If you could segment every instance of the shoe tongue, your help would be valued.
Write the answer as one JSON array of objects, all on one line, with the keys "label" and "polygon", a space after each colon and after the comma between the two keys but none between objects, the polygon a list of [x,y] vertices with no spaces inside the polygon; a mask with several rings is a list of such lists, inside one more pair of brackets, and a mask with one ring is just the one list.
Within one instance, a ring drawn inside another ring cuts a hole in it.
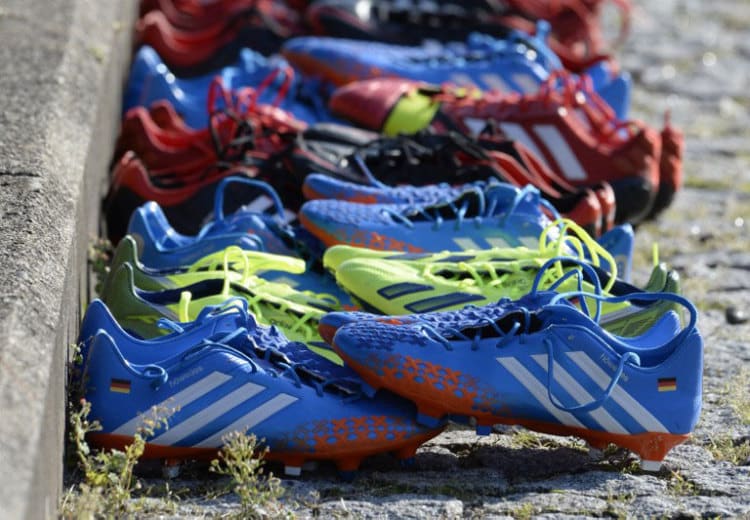
[{"label": "shoe tongue", "polygon": [[[533,214],[540,213],[539,206],[540,202],[538,190],[527,189],[521,196],[519,189],[511,185],[501,184],[492,186],[486,190],[485,194],[488,207],[495,200],[495,214],[500,213],[512,208],[514,212],[520,213]],[[520,200],[516,200],[520,195]]]},{"label": "shoe tongue", "polygon": [[[575,305],[579,300],[575,297],[572,302],[566,299],[560,299],[553,305],[542,309],[539,315],[543,322],[548,324],[553,323],[571,325],[583,323],[588,326],[594,321],[584,313],[580,308]],[[595,306],[590,304],[589,310],[592,314],[595,310]],[[554,295],[557,293],[549,291],[544,291],[549,294]]]},{"label": "shoe tongue", "polygon": [[[486,207],[482,194],[478,190],[472,189],[461,194],[453,200],[439,203],[429,206],[429,212],[433,213],[437,212],[443,219],[452,220],[456,218],[456,213],[454,208],[460,208],[466,204],[468,206],[463,218],[472,218],[481,215]],[[416,209],[410,214],[417,215]]]},{"label": "shoe tongue", "polygon": [[235,311],[226,311],[214,316],[209,316],[205,319],[212,320],[212,324],[210,336],[223,335],[231,333],[240,328],[246,328],[252,324],[253,330],[256,326],[254,320],[248,323],[247,315],[239,309]]},{"label": "shoe tongue", "polygon": [[518,195],[518,189],[510,184],[497,184],[488,188],[485,193],[488,204],[495,200],[496,208],[506,208],[511,206]]}]

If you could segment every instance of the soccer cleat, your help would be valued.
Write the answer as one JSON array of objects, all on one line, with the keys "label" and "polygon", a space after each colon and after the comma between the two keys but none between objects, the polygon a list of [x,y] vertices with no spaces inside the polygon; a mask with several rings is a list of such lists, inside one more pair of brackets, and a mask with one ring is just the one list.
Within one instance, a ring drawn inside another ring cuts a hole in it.
[{"label": "soccer cleat", "polygon": [[[571,221],[548,227],[540,238],[538,248],[498,248],[457,253],[444,252],[433,254],[399,254],[342,246],[330,247],[324,258],[324,265],[334,271],[338,283],[368,310],[377,314],[396,315],[457,309],[469,305],[484,305],[502,298],[518,298],[527,293],[534,284],[561,292],[577,289],[592,290],[591,277],[584,272],[576,280],[569,276],[581,261],[593,266],[599,279],[606,280],[604,289],[607,294],[618,296],[642,290],[619,278],[619,266],[629,264],[616,258]],[[635,334],[652,324],[654,320],[672,307],[670,301],[655,304],[619,305],[604,305],[601,323],[609,332]],[[680,293],[679,278],[675,272],[668,272],[665,265],[656,263],[644,291]],[[558,257],[561,253],[568,256],[555,265],[555,269],[545,269],[542,274],[537,274],[549,259]],[[330,328],[331,322],[326,316],[318,327],[325,340],[330,340],[332,332],[323,332],[324,327]],[[556,239],[549,238],[553,232],[559,233]]]},{"label": "soccer cleat", "polygon": [[[416,321],[426,322],[439,329],[453,327],[462,319],[463,314],[472,317],[477,305],[469,304],[462,308],[466,312],[448,311],[439,311],[419,314],[391,316],[384,318],[382,314],[362,311],[333,312],[325,314],[319,321],[318,330],[325,342],[331,345],[335,334],[341,326],[360,321],[378,319],[386,319],[393,323],[412,323]],[[660,317],[670,310],[677,310],[677,306],[670,301],[661,301],[657,302],[641,302],[623,307],[630,310],[618,313],[611,312],[609,316],[601,318],[604,328],[611,333],[623,335],[635,335],[657,322]],[[642,291],[681,294],[680,278],[677,272],[668,270],[666,264],[655,264],[650,277]],[[609,288],[613,295],[619,296],[639,291],[631,285],[618,280]],[[505,312],[501,309],[507,306],[507,298],[502,298],[496,303],[487,304],[484,308],[484,312]],[[603,269],[594,271],[598,277],[605,278],[609,277]],[[437,262],[451,259],[443,254],[437,254]],[[424,255],[425,267],[427,263],[426,258],[434,255]]]},{"label": "soccer cleat", "polygon": [[[481,427],[496,424],[518,424],[533,430],[558,435],[574,435],[601,449],[612,443],[638,453],[647,469],[657,469],[669,450],[688,439],[700,413],[703,343],[696,326],[697,310],[686,298],[670,293],[635,293],[614,297],[580,293],[556,294],[534,291],[498,317],[496,311],[484,314],[483,308],[472,309],[473,317],[464,311],[456,326],[439,328],[415,319],[412,323],[390,323],[388,319],[358,321],[342,327],[335,333],[334,346],[348,365],[358,372],[372,389],[385,388],[417,403],[419,422],[436,425],[445,416],[472,417]],[[668,311],[642,335],[631,337],[617,336],[604,330],[599,323],[563,299],[570,296],[601,299],[610,303],[669,300],[687,309],[691,319],[681,326],[677,312]]]},{"label": "soccer cleat", "polygon": [[[239,282],[251,274],[268,281],[286,285],[297,291],[325,295],[325,301],[334,306],[346,309],[354,309],[358,307],[344,291],[337,286],[332,275],[305,262],[302,258],[256,251],[232,245],[212,251],[213,247],[221,244],[223,240],[207,240],[199,242],[200,248],[188,248],[190,253],[196,252],[203,253],[195,261],[188,261],[189,256],[173,252],[160,256],[161,262],[144,264],[138,256],[139,247],[134,237],[129,235],[121,240],[114,252],[108,274],[104,279],[99,292],[103,294],[107,292],[111,278],[121,265],[127,263],[133,267],[135,285],[140,288],[151,291],[175,288],[191,284],[206,278],[207,272],[216,278],[228,277],[232,282]],[[169,258],[173,263],[163,262]]]},{"label": "soccer cleat", "polygon": [[535,37],[518,31],[510,31],[504,39],[498,39],[478,33],[471,33],[464,42],[439,43],[431,42],[416,46],[401,46],[374,42],[320,37],[300,37],[287,41],[282,48],[282,53],[292,65],[309,75],[318,76],[336,85],[343,85],[357,80],[378,77],[400,77],[436,83],[451,81],[460,84],[470,82],[482,88],[494,88],[501,86],[506,90],[519,92],[534,91],[550,72],[562,68],[559,60],[545,43],[547,24],[540,22],[538,33]]},{"label": "soccer cleat", "polygon": [[494,176],[503,179],[491,157],[471,139],[456,133],[441,135],[425,132],[410,136],[385,137],[376,133],[334,124],[318,124],[310,127],[300,134],[294,147],[287,155],[279,154],[279,158],[296,178],[304,178],[303,174],[314,172],[361,184],[372,184],[376,182],[392,186],[403,184],[426,185],[444,182],[450,184],[462,184],[478,181],[485,181]]},{"label": "soccer cleat", "polygon": [[250,47],[264,55],[274,54],[284,40],[301,32],[300,22],[297,13],[289,9],[282,3],[269,0],[259,0],[249,9],[229,19],[217,21],[203,28],[190,30],[181,29],[172,25],[162,11],[150,11],[137,21],[134,42],[136,47],[143,45],[149,45],[161,56],[169,67],[179,76],[193,76],[207,74],[216,69],[235,61],[240,50],[244,47]]},{"label": "soccer cleat", "polygon": [[[218,313],[204,315],[197,323],[175,325],[177,332],[152,340],[141,340],[120,329],[113,319],[100,319],[90,335],[82,332],[84,397],[91,405],[90,420],[99,422],[103,429],[90,435],[90,443],[103,448],[122,449],[139,433],[145,436],[146,444],[143,457],[170,460],[215,458],[229,432],[254,434],[269,449],[266,458],[282,462],[288,474],[298,474],[307,461],[333,460],[342,471],[355,471],[363,458],[382,452],[411,453],[421,444],[438,433],[441,429],[421,427],[415,423],[413,405],[392,395],[367,399],[336,375],[347,369],[319,359],[315,364],[291,356],[282,340],[260,329],[248,314],[237,308],[229,308]],[[105,307],[99,302],[93,302],[83,324],[107,313]],[[142,427],[154,414],[159,417],[152,431],[144,431]]]},{"label": "soccer cleat", "polygon": [[[292,250],[279,237],[279,232],[286,232],[286,227],[277,225],[269,215],[258,213],[255,219],[248,218],[248,228],[231,230],[214,234],[200,233],[194,236],[181,234],[172,227],[160,206],[155,202],[148,202],[135,211],[130,220],[127,235],[120,242],[127,240],[136,244],[140,261],[157,270],[165,270],[189,266],[211,254],[235,246],[246,251],[269,251],[273,253],[292,256]],[[201,231],[211,229],[209,222]],[[284,247],[268,247],[278,243]]]},{"label": "soccer cleat", "polygon": [[[585,258],[600,262],[602,269],[608,272],[616,272],[625,282],[631,279],[634,244],[634,232],[631,225],[618,226],[597,239],[594,245],[583,228],[564,220],[554,223],[561,235],[571,242],[568,250],[562,249],[560,253],[580,254],[582,249]],[[498,257],[495,248],[476,250],[465,250],[459,253],[448,251],[429,253],[407,253],[348,246],[349,245],[334,245],[325,251],[322,261],[325,268],[334,274],[344,262],[353,259],[398,260],[427,264],[445,262],[460,262],[469,263],[486,262]],[[547,241],[551,239],[552,228],[547,228],[530,250],[543,250],[549,248]],[[604,250],[607,254],[593,256],[591,251]],[[609,256],[614,260],[614,267],[610,267]],[[550,240],[553,244],[561,238]],[[658,265],[658,259],[654,259],[654,265]]]},{"label": "soccer cleat", "polygon": [[[614,188],[617,205],[616,222],[638,222],[648,214],[659,186],[661,150],[661,138],[656,131],[637,121],[619,121],[611,110],[592,89],[588,81],[575,79],[562,73],[554,73],[535,94],[518,95],[451,87],[435,87],[394,79],[373,80],[368,84],[347,86],[332,97],[331,104],[333,111],[369,128],[382,128],[389,132],[412,132],[427,125],[438,131],[457,130],[471,134],[480,134],[490,121],[496,132],[492,139],[503,138],[519,141],[548,168],[570,185],[583,188],[606,182]],[[357,100],[367,96],[366,111],[359,111]]]},{"label": "soccer cleat", "polygon": [[[434,203],[442,200],[454,198],[471,185],[482,188],[487,185],[498,182],[497,177],[488,177],[487,182],[478,180],[470,183],[463,183],[453,186],[446,183],[415,186],[410,184],[394,186],[385,185],[376,179],[371,177],[369,184],[361,184],[347,181],[323,174],[311,174],[306,177],[301,190],[307,200],[326,199],[344,200],[369,204]],[[562,191],[557,187],[552,185],[543,177],[533,175],[512,156],[494,152],[493,156],[501,165],[500,170],[508,182],[520,187],[531,184],[540,189],[544,197],[561,213],[584,226],[590,234],[596,236],[611,229],[614,223],[614,193],[607,183],[595,191],[589,190],[580,190]],[[368,168],[363,163],[362,170],[369,176]],[[602,197],[608,205],[605,210],[602,206]],[[540,171],[537,167],[532,171]],[[404,177],[409,178],[405,171]]]},{"label": "soccer cleat", "polygon": [[[458,262],[447,262],[432,264],[393,260],[349,260],[343,264],[337,274],[338,283],[369,311],[380,315],[398,315],[442,311],[462,308],[467,305],[486,305],[501,298],[518,298],[528,292],[536,275],[548,259],[554,257],[551,251],[540,252],[517,248],[494,250],[503,260],[472,263]],[[634,335],[649,327],[670,308],[670,302],[657,304],[603,304],[601,326],[613,333]],[[609,280],[604,294],[618,296],[644,290],[678,292],[679,288],[678,277],[665,275],[666,268],[656,266],[648,287],[641,289],[615,278],[599,268],[596,272],[600,278]],[[576,264],[561,259],[555,271],[548,270],[539,283],[539,287],[564,292],[574,290],[580,285],[587,292],[594,287],[584,276],[582,281],[565,276],[577,269]]]},{"label": "soccer cleat", "polygon": [[[237,186],[226,193],[224,211],[230,214],[246,204],[264,210],[274,207],[272,199],[268,197],[269,185],[263,181],[268,180],[279,191],[284,192],[290,181],[277,175],[258,175],[258,169],[246,166],[229,168],[218,164],[199,178],[188,182],[165,175],[153,176],[133,153],[128,152],[120,160],[114,170],[108,193],[103,204],[108,236],[113,243],[119,241],[126,232],[129,220],[134,211],[148,201],[154,201],[158,203],[171,224],[182,234],[197,234],[212,215],[217,186],[227,178],[244,178],[256,181],[251,184]],[[286,192],[284,214],[285,220],[292,221],[295,214],[291,211],[302,203],[301,187],[294,191]]]},{"label": "soccer cleat", "polygon": [[[574,187],[551,171],[525,147],[520,143],[483,135],[481,141],[453,132],[442,133],[420,132],[412,136],[373,137],[359,145],[349,147],[336,142],[335,137],[327,138],[336,128],[332,125],[326,125],[326,133],[314,141],[309,138],[311,133],[319,134],[322,124],[304,132],[299,141],[301,146],[292,155],[300,159],[287,168],[300,172],[317,171],[339,179],[371,186],[398,186],[404,184],[422,186],[444,183],[452,185],[476,184],[500,180],[521,187],[531,184],[538,188],[544,197],[560,212],[585,227],[589,233],[596,236],[612,227],[615,213],[614,196],[611,187],[604,183],[585,189]],[[316,176],[316,185],[306,184],[307,198],[323,198],[313,190],[323,182]],[[373,200],[369,191],[364,194],[364,200]],[[294,177],[302,177],[295,172]]]},{"label": "soccer cleat", "polygon": [[313,200],[304,204],[299,215],[302,226],[329,247],[338,244],[412,253],[448,250],[454,251],[529,244],[535,247],[542,231],[550,221],[543,211],[543,202],[537,190],[530,186],[520,190],[510,185],[498,184],[489,187],[484,191],[474,186],[453,200],[432,205],[390,204],[367,204],[330,200]]},{"label": "soccer cleat", "polygon": [[[162,251],[176,247],[182,247],[202,243],[205,251],[215,252],[219,249],[209,246],[209,240],[238,233],[248,233],[259,238],[265,250],[272,253],[293,256],[296,248],[293,228],[288,224],[295,219],[294,214],[285,209],[276,191],[265,182],[238,176],[230,176],[220,181],[217,185],[207,221],[194,237],[182,236],[174,233],[166,215],[156,203],[149,203],[138,208],[128,225],[128,232],[137,236],[145,237],[157,243],[157,249]],[[227,206],[226,202],[232,193],[246,187],[254,189],[261,195],[230,213],[225,211]],[[157,258],[151,258],[149,247],[147,263],[159,262]]]},{"label": "soccer cleat", "polygon": [[540,198],[538,190],[532,186],[519,189],[507,184],[492,184],[483,191],[474,185],[454,200],[431,205],[421,204],[368,204],[331,200],[315,200],[305,203],[299,214],[300,224],[328,247],[340,244],[376,249],[414,253],[476,249],[525,245],[535,248],[543,230],[550,222],[548,215],[557,218],[558,214],[547,202]]},{"label": "soccer cleat", "polygon": [[127,263],[132,267],[134,274],[134,285],[149,292],[176,288],[197,283],[206,279],[227,277],[232,282],[241,283],[250,276],[261,276],[268,271],[281,271],[287,276],[305,273],[305,263],[302,259],[284,255],[278,255],[260,251],[244,250],[236,246],[231,246],[213,253],[207,254],[191,264],[184,266],[176,265],[169,268],[156,268],[142,263],[138,256],[138,247],[134,238],[130,235],[126,235],[115,248],[107,275],[103,279],[100,293],[106,294],[112,279],[120,266]]},{"label": "soccer cleat", "polygon": [[259,104],[270,104],[293,114],[298,119],[307,123],[333,120],[324,102],[330,94],[330,87],[298,74],[281,58],[268,59],[249,49],[243,49],[237,61],[231,65],[198,77],[190,78],[177,78],[151,47],[142,47],[135,55],[123,100],[123,113],[138,106],[147,107],[158,101],[169,101],[185,122],[192,128],[202,129],[208,126],[211,111],[205,109],[212,82],[219,80],[226,89],[234,91],[251,86],[257,95],[255,101]]},{"label": "soccer cleat", "polygon": [[[338,86],[373,78],[399,78],[439,85],[449,83],[460,87],[507,93],[530,94],[536,92],[551,74],[565,72],[558,59],[544,43],[545,32],[538,30],[536,37],[512,30],[505,39],[496,39],[484,34],[473,33],[463,42],[440,43],[430,42],[417,47],[396,46],[366,41],[345,40],[334,38],[305,37],[293,39],[284,45],[282,52],[289,62],[310,76],[317,77]],[[620,74],[607,59],[594,62],[584,76],[592,83],[593,87],[621,118],[626,118],[629,109],[631,83],[628,74]],[[546,26],[543,21],[537,27]],[[354,108],[362,109],[366,104]]]},{"label": "soccer cleat", "polygon": [[233,93],[226,90],[217,82],[213,86],[207,102],[209,107],[202,112],[211,114],[208,127],[198,130],[186,127],[168,100],[151,105],[150,111],[143,107],[136,107],[128,111],[124,117],[115,147],[114,160],[119,160],[128,150],[134,152],[156,177],[163,173],[184,178],[199,177],[219,161],[230,164],[255,161],[284,149],[306,125],[286,111],[271,105],[257,104],[255,91],[245,89]]},{"label": "soccer cleat", "polygon": [[[118,162],[114,170],[107,195],[103,203],[108,238],[115,244],[125,235],[130,217],[136,209],[148,201],[157,201],[172,224],[180,233],[197,234],[205,220],[211,214],[216,186],[226,177],[244,175],[252,178],[254,171],[248,168],[239,169],[217,170],[207,173],[203,179],[189,184],[175,180],[167,184],[159,178],[151,176],[139,159],[132,153],[128,152]],[[240,187],[227,195],[225,211],[233,211],[255,199],[260,195],[257,187]]]},{"label": "soccer cleat", "polygon": [[[418,186],[408,185],[392,187],[384,185],[375,181],[375,185],[364,185],[337,179],[328,175],[318,174],[312,174],[306,177],[302,189],[305,196],[308,200],[327,199],[365,203],[377,203],[381,204],[398,203],[417,204],[415,203],[433,204],[441,201],[454,199],[467,189],[467,185],[453,186],[445,184]],[[477,181],[471,185],[484,189],[486,183]]]},{"label": "soccer cleat", "polygon": [[352,0],[320,0],[311,4],[305,12],[305,19],[314,33],[339,38],[386,42],[401,45],[419,45],[425,40],[438,40],[442,41],[463,40],[473,31],[496,36],[506,36],[510,30],[496,21],[501,13],[489,2],[482,1],[402,2],[383,1],[364,5]]},{"label": "soccer cleat", "polygon": [[[221,305],[207,307],[191,322],[177,322],[165,318],[158,322],[158,326],[161,330],[159,335],[146,337],[157,346],[160,339],[168,339],[176,333],[191,336],[198,339],[223,331],[228,333],[244,328],[255,342],[255,345],[243,345],[242,349],[268,359],[279,359],[285,362],[303,362],[326,378],[336,378],[344,385],[354,389],[359,388],[358,376],[346,367],[335,363],[309,349],[304,343],[291,341],[276,327],[259,324],[248,308],[246,302],[240,299],[231,299]],[[81,325],[79,337],[82,342],[82,356],[86,356],[87,341],[94,337],[99,330],[104,330],[117,341],[125,335],[132,335],[133,331],[122,327],[103,300],[95,299],[88,307]]]},{"label": "soccer cleat", "polygon": [[[405,2],[401,1],[380,1],[376,3],[364,4],[355,0],[318,0],[305,11],[306,20],[315,33],[344,38],[380,41],[403,45],[418,45],[424,40],[464,40],[471,30],[497,36],[507,35],[509,29],[513,28],[533,34],[538,26],[535,21],[546,20],[551,24],[551,34],[548,40],[549,45],[569,70],[581,71],[593,62],[603,59],[604,42],[599,24],[600,13],[603,0],[588,0],[568,2],[531,2],[524,0],[506,0],[502,2],[478,1]],[[620,32],[615,44],[623,43],[629,24],[630,6],[628,0],[616,0],[622,14]]]}]

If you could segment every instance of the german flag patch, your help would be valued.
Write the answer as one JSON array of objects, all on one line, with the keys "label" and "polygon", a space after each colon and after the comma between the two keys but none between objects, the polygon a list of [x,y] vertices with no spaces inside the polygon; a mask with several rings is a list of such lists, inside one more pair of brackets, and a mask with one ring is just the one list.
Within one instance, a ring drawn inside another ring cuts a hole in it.
[{"label": "german flag patch", "polygon": [[122,393],[126,394],[130,393],[131,384],[130,380],[119,379],[111,378],[110,389],[111,392]]},{"label": "german flag patch", "polygon": [[659,378],[657,386],[659,392],[663,392],[676,391],[677,389],[677,382],[676,378]]}]

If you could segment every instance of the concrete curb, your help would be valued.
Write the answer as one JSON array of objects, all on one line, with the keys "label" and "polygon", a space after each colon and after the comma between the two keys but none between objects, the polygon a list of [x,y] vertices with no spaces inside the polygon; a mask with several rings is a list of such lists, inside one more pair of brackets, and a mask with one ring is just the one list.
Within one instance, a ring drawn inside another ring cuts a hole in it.
[{"label": "concrete curb", "polygon": [[0,91],[4,96],[0,115],[0,293],[0,465],[0,519],[56,517],[62,483],[65,418],[65,364],[68,344],[74,343],[82,307],[89,294],[85,255],[90,238],[98,233],[99,204],[118,127],[123,76],[129,61],[130,39],[135,13],[135,1],[101,2],[90,0],[23,1],[11,0],[0,7],[0,34],[4,35],[0,53]]}]

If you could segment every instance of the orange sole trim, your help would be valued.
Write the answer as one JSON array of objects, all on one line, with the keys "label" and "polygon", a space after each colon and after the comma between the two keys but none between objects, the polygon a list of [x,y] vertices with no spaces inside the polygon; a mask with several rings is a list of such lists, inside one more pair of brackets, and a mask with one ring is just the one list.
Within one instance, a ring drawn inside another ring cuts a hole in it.
[{"label": "orange sole trim", "polygon": [[[299,467],[308,461],[334,461],[339,469],[343,471],[356,470],[363,459],[382,453],[391,452],[398,458],[407,458],[413,455],[417,448],[440,433],[443,428],[437,428],[427,433],[400,440],[401,441],[364,444],[355,448],[350,446],[330,450],[324,453],[269,451],[264,458],[268,460],[281,462],[287,465]],[[172,462],[183,460],[211,460],[218,456],[220,448],[201,448],[168,446],[146,443],[141,459],[163,459]],[[109,450],[122,450],[133,442],[133,437],[121,435],[98,433],[90,433],[88,438],[92,445]]]},{"label": "orange sole trim", "polygon": [[[436,400],[425,399],[426,386],[406,380],[394,381],[386,380],[373,376],[369,370],[348,356],[332,342],[334,349],[348,366],[353,368],[367,384],[376,389],[385,388],[414,402],[420,413],[436,418],[443,418],[449,415],[459,415],[475,418],[479,426],[490,426],[495,424],[518,425],[534,431],[561,436],[577,436],[596,448],[603,449],[611,443],[638,454],[642,459],[650,461],[662,461],[670,450],[688,439],[690,434],[679,434],[656,432],[646,432],[635,434],[619,434],[529,419],[478,413],[468,407],[461,408],[451,396],[441,395],[435,391]],[[452,409],[447,406],[451,401],[458,406]]]}]

